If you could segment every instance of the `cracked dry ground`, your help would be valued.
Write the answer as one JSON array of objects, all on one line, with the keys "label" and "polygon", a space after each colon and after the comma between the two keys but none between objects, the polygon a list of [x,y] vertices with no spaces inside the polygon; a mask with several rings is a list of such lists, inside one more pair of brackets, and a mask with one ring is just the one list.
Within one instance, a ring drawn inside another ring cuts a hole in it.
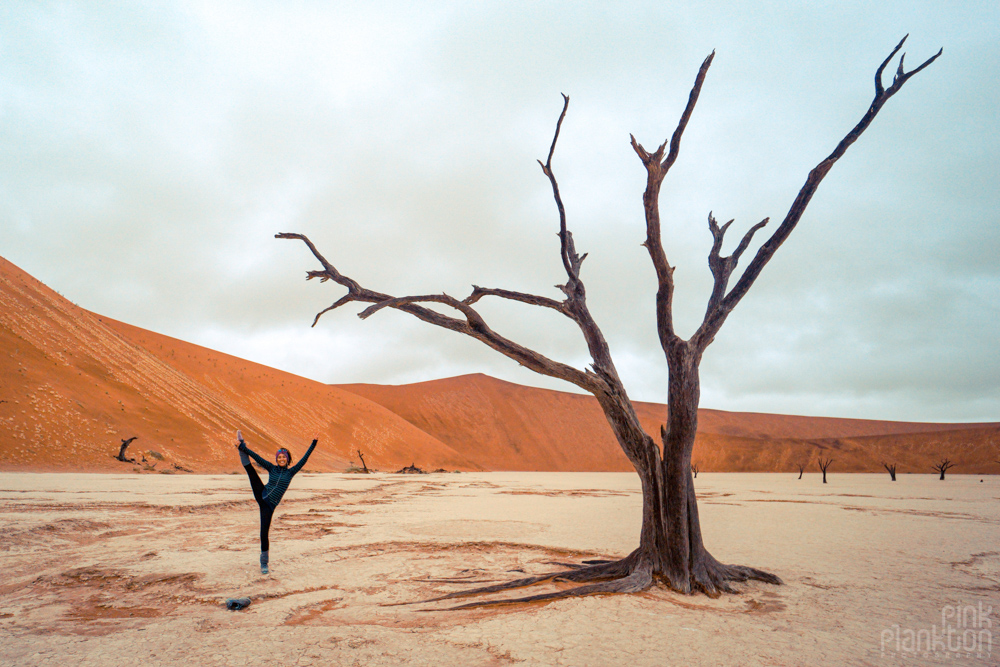
[{"label": "cracked dry ground", "polygon": [[[628,474],[506,473],[422,475],[300,475],[276,514],[271,534],[272,575],[260,576],[257,565],[257,512],[242,476],[90,475],[0,473],[0,664],[25,665],[309,665],[660,665],[687,661],[691,664],[997,664],[1000,652],[1000,479],[954,475],[942,483],[930,476],[906,476],[892,484],[885,475],[839,475],[825,486],[808,476],[701,473],[696,481],[707,544],[723,559],[777,571],[786,586],[746,585],[740,595],[711,599],[655,589],[639,595],[590,597],[540,604],[448,612],[448,603],[406,604],[456,590],[551,571],[552,563],[624,556],[637,542],[640,501],[637,477]],[[999,644],[993,653],[909,653],[883,637],[885,629],[940,627],[943,608],[980,604],[996,607],[990,619]],[[221,604],[228,597],[252,597],[250,608],[232,613]]]}]

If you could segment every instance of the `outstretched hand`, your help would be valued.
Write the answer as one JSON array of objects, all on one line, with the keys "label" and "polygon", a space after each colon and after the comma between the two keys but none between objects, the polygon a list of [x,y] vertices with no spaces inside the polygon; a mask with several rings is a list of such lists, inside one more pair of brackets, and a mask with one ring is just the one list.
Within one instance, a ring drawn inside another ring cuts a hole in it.
[{"label": "outstretched hand", "polygon": [[237,436],[238,442],[236,445],[237,449],[241,444],[244,444],[244,438],[243,438],[241,430],[237,430]]}]

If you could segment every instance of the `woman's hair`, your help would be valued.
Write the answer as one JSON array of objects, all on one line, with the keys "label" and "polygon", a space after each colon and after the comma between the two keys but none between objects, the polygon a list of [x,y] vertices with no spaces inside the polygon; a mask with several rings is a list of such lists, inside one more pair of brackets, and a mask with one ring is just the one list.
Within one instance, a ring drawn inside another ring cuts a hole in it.
[{"label": "woman's hair", "polygon": [[288,449],[284,448],[277,449],[275,456],[275,460],[277,461],[278,456],[284,453],[287,458],[288,464],[290,464],[292,459],[291,455]]}]

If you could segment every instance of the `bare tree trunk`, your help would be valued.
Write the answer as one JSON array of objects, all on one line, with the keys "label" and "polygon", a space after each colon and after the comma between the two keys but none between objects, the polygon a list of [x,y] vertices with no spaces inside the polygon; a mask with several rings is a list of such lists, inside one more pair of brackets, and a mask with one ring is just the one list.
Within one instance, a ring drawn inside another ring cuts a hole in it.
[{"label": "bare tree trunk", "polygon": [[116,458],[120,461],[125,462],[133,462],[132,460],[126,459],[124,455],[127,448],[133,441],[137,439],[137,436],[134,436],[128,439],[122,439],[120,449],[118,454]]},{"label": "bare tree trunk", "polygon": [[946,471],[955,465],[948,459],[944,459],[938,464],[932,468],[940,473],[939,480],[944,480]]},{"label": "bare tree trunk", "polygon": [[883,465],[889,473],[892,481],[896,481],[896,471],[897,467],[895,463],[890,466],[889,464],[883,462]]},{"label": "bare tree trunk", "polygon": [[667,542],[663,573],[676,591],[690,592],[695,569],[703,555],[696,498],[693,493],[693,482],[689,483],[691,459],[698,423],[697,407],[700,400],[700,380],[697,360],[692,359],[687,345],[679,345],[667,355],[670,371],[668,401],[669,409],[667,426],[663,439],[663,478],[666,485],[666,516],[665,529],[670,538]]},{"label": "bare tree trunk", "polygon": [[825,461],[821,458],[819,461],[819,466],[822,471],[822,483],[826,484],[827,482],[826,475],[828,467],[832,464],[833,460],[831,459]]},{"label": "bare tree trunk", "polygon": [[360,450],[358,450],[358,454],[363,467],[363,472],[367,474],[371,471],[368,470]]},{"label": "bare tree trunk", "polygon": [[799,474],[800,472],[798,479],[802,479],[802,478],[804,471],[805,465],[801,464],[799,466]]}]

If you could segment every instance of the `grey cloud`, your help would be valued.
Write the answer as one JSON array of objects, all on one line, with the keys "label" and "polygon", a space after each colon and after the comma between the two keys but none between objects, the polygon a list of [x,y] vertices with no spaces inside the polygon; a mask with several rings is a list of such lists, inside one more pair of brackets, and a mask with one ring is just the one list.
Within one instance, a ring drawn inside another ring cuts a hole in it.
[{"label": "grey cloud", "polygon": [[[314,314],[341,295],[339,287],[302,281],[315,262],[300,244],[272,239],[278,231],[306,232],[342,271],[383,292],[466,294],[473,283],[555,295],[562,279],[551,193],[534,160],[545,155],[564,91],[573,99],[554,162],[577,242],[590,256],[584,268],[590,300],[635,399],[664,401],[667,372],[654,335],[652,270],[640,244],[643,171],[627,142],[630,131],[648,147],[670,136],[700,60],[715,47],[718,55],[663,196],[666,251],[677,268],[679,330],[690,333],[700,320],[709,288],[707,213],[736,220],[734,237],[765,215],[779,221],[807,174],[863,112],[871,98],[873,69],[906,31],[910,65],[945,46],[945,56],[907,86],[832,172],[797,229],[709,350],[703,367],[704,405],[717,408],[903,419],[995,420],[1000,409],[995,353],[998,269],[996,87],[1000,59],[994,33],[1000,12],[990,3],[815,7],[736,1],[709,9],[640,2],[611,12],[587,4],[537,3],[517,13],[499,4],[401,4],[377,13],[365,4],[259,3],[149,6],[131,10],[8,4],[0,14],[0,79],[0,228],[0,253],[90,310],[326,381],[406,382],[466,372],[485,372],[518,382],[573,389],[529,373],[491,351],[387,312],[362,323],[348,307],[309,329]],[[485,305],[497,328],[564,361],[585,365],[586,354],[572,323],[518,305]]]}]

